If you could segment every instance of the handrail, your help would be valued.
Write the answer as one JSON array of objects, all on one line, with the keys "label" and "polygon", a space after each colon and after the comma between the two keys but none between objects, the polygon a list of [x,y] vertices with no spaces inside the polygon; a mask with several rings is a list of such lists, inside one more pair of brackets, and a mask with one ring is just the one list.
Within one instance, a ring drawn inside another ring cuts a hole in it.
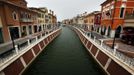
[{"label": "handrail", "polygon": [[[32,42],[29,41],[34,38],[31,38],[27,39],[27,42],[28,44],[20,48],[19,49],[17,45],[15,45],[15,50],[13,50],[8,54],[2,57],[0,57],[0,71],[4,69],[5,66],[9,65],[10,62],[12,62],[17,59],[17,57],[21,56],[23,54],[28,51],[28,50],[32,48],[32,46],[36,45],[38,43],[43,40],[43,39],[47,37],[55,32],[61,28],[58,27],[51,30],[53,31],[49,33],[44,36],[42,36],[43,33],[47,33],[45,32],[40,33],[40,35],[36,35],[34,39],[36,40]],[[41,36],[41,38],[37,39],[39,38],[36,36]]]},{"label": "handrail", "polygon": [[[112,54],[113,57],[118,60],[125,65],[126,65],[130,68],[128,69],[131,69],[131,73],[134,73],[134,58],[129,57],[120,52],[116,50],[118,48],[116,47],[113,49],[105,44],[105,42],[104,44],[102,40],[100,44],[99,42],[101,41],[95,38],[93,39],[92,39],[90,34],[90,38],[87,34],[84,33],[86,32],[81,31],[81,28],[75,27],[76,29],[80,31],[80,33],[81,33],[88,38],[89,41],[90,39],[90,43],[91,41],[94,45],[100,46],[101,49],[99,49],[103,51],[104,53],[106,51],[111,54]],[[104,51],[102,50],[106,50]],[[93,41],[94,42],[92,42],[92,41]]]}]

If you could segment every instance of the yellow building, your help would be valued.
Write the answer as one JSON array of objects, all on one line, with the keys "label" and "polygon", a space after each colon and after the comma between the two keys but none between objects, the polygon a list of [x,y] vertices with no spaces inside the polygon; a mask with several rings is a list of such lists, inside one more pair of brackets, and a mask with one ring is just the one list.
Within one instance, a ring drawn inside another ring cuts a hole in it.
[{"label": "yellow building", "polygon": [[93,28],[95,20],[95,13],[99,12],[98,11],[94,11],[94,12],[87,14],[84,18],[84,24],[86,24],[88,28],[88,29],[90,32]]},{"label": "yellow building", "polygon": [[[48,11],[45,11],[40,8],[32,8],[34,7],[30,8],[32,10],[38,13],[37,19],[38,23],[37,27],[35,26],[34,25],[34,29],[38,29],[36,30],[39,31],[45,30],[45,26],[46,28],[45,24],[46,26],[45,15],[47,12]],[[35,30],[35,32],[36,32],[36,31]]]}]

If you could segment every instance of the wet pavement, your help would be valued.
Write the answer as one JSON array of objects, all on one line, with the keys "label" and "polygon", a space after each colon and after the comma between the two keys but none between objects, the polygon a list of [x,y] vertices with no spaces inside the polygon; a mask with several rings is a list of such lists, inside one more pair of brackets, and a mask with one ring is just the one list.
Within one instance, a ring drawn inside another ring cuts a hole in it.
[{"label": "wet pavement", "polygon": [[92,35],[96,37],[96,39],[105,39],[105,37],[95,32],[92,32]]},{"label": "wet pavement", "polygon": [[27,70],[23,75],[104,75],[101,71],[101,70],[98,65],[94,62],[93,58],[89,55],[85,47],[83,46],[78,37],[73,31],[66,27],[61,28],[63,29],[61,35],[56,38],[52,43],[50,43],[38,57],[30,66]]},{"label": "wet pavement", "polygon": [[[117,39],[115,42],[115,45],[119,45],[118,46],[117,50],[121,52],[129,57],[134,58],[134,46],[123,43],[122,41]],[[96,37],[96,39],[100,39],[105,41],[103,42],[110,47],[112,47],[113,41],[113,39],[111,38],[107,38],[102,35],[99,34],[95,32],[92,32],[92,35]]]},{"label": "wet pavement", "polygon": [[[117,46],[117,50],[121,52],[130,57],[134,58],[134,46],[123,43],[121,40],[116,40],[115,42],[115,46]],[[105,43],[109,46],[112,47],[113,41],[114,40],[107,40],[103,42]]]}]

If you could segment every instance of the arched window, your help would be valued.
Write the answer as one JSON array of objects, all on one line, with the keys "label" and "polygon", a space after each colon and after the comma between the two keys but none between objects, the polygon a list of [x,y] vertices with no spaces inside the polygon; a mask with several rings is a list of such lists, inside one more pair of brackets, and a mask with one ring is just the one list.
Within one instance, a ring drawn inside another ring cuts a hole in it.
[{"label": "arched window", "polygon": [[116,38],[120,38],[120,35],[122,27],[120,26],[119,25],[115,32],[115,36]]},{"label": "arched window", "polygon": [[126,2],[128,0],[123,0],[121,1]]},{"label": "arched window", "polygon": [[126,4],[123,3],[121,6],[120,11],[120,18],[123,18],[125,13]]},{"label": "arched window", "polygon": [[13,19],[16,20],[18,19],[17,13],[14,11],[12,14]]}]

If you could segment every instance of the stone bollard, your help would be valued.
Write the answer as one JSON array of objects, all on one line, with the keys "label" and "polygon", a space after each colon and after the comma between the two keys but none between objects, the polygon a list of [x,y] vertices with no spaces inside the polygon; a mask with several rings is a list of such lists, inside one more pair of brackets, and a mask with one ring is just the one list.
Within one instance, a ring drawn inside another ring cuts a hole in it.
[{"label": "stone bollard", "polygon": [[29,46],[30,44],[30,39],[27,40],[28,44]]},{"label": "stone bollard", "polygon": [[94,43],[96,38],[94,35]]},{"label": "stone bollard", "polygon": [[103,44],[103,40],[101,40],[101,47]]},{"label": "stone bollard", "polygon": [[41,33],[41,39],[43,37],[43,33]]},{"label": "stone bollard", "polygon": [[118,44],[116,44],[114,48],[114,51],[113,53],[115,56],[116,52],[117,48],[118,50]]},{"label": "stone bollard", "polygon": [[18,45],[15,45],[15,51],[18,56],[19,51],[18,53]]},{"label": "stone bollard", "polygon": [[36,36],[36,42],[38,40],[38,36]]},{"label": "stone bollard", "polygon": [[91,39],[91,32],[89,36]]}]

